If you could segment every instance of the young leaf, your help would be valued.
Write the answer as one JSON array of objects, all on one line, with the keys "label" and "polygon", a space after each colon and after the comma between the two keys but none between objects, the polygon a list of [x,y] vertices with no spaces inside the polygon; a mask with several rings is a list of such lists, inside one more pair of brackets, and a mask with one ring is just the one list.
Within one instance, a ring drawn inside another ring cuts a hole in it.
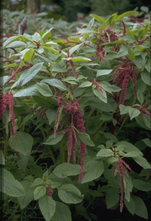
[{"label": "young leaf", "polygon": [[127,11],[129,12],[125,12],[118,16],[116,20],[116,22],[120,20],[126,16],[131,15],[137,15],[139,13],[136,11]]},{"label": "young leaf", "polygon": [[32,136],[30,134],[23,132],[15,132],[17,133],[12,136],[12,141],[10,137],[9,142],[9,144],[11,148],[20,153],[24,155],[26,155],[30,154],[32,147],[34,141]]},{"label": "young leaf", "polygon": [[40,178],[36,178],[32,184],[32,187],[34,187],[44,183],[43,179]]},{"label": "young leaf", "polygon": [[54,214],[52,218],[52,221],[72,221],[71,213],[70,210],[67,205],[63,204],[64,203],[58,202],[56,200],[56,209]]},{"label": "young leaf", "polygon": [[64,202],[68,204],[75,204],[79,203],[83,200],[83,196],[82,196],[80,191],[72,184],[64,184],[58,187],[58,195],[60,199]]},{"label": "young leaf", "polygon": [[34,200],[37,200],[44,196],[45,193],[46,195],[46,187],[44,186],[40,186],[36,187],[36,189],[34,191]]},{"label": "young leaf", "polygon": [[52,135],[42,144],[49,145],[54,145],[61,141],[64,135],[64,133],[60,134],[57,134],[55,138],[54,139],[54,135]]},{"label": "young leaf", "polygon": [[19,181],[15,179],[13,175],[7,170],[3,168],[2,169],[2,173],[3,177],[1,177],[2,179],[0,180],[3,180],[2,191],[4,193],[8,195],[8,196],[17,197],[24,196],[25,194],[24,188],[23,187]]},{"label": "young leaf", "polygon": [[39,199],[39,206],[42,214],[46,221],[50,221],[52,218],[55,212],[56,208],[56,202],[48,196],[46,195],[43,196],[43,197]]},{"label": "young leaf", "polygon": [[31,48],[27,50],[23,56],[24,61],[31,61],[33,56],[34,50],[35,49]]},{"label": "young leaf", "polygon": [[91,147],[95,146],[90,137],[87,133],[84,133],[78,132],[78,134],[80,141],[81,141],[85,144],[89,146],[93,146]]}]

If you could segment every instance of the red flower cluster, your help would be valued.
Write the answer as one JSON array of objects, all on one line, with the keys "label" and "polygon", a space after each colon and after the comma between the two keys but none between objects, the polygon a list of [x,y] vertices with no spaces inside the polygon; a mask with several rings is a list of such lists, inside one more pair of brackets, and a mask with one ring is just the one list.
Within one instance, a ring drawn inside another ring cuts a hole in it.
[{"label": "red flower cluster", "polygon": [[[58,121],[61,110],[62,107],[67,113],[64,119],[67,119],[68,121],[68,128],[65,129],[57,133],[62,133],[67,132],[68,140],[67,142],[68,158],[67,162],[69,163],[70,162],[71,154],[72,154],[74,165],[76,162],[76,141],[77,143],[76,129],[80,132],[85,133],[85,129],[83,120],[83,116],[80,110],[80,108],[79,104],[76,99],[72,100],[71,103],[72,104],[68,104],[61,96],[58,96],[58,107],[55,124],[54,129],[54,137],[56,136],[57,132],[56,132],[58,125]],[[83,174],[84,159],[85,151],[85,147],[86,145],[80,141],[80,153],[81,157],[80,164],[81,165],[79,177],[78,182],[81,182]]]},{"label": "red flower cluster", "polygon": [[113,76],[116,75],[114,78],[114,79],[116,86],[120,87],[122,88],[121,95],[121,99],[120,97],[121,102],[119,103],[124,104],[125,97],[126,91],[128,85],[129,79],[134,83],[134,97],[136,100],[136,83],[135,72],[133,64],[130,60],[126,59],[120,66],[121,67],[117,68],[113,74]]},{"label": "red flower cluster", "polygon": [[125,173],[128,178],[128,175],[126,169],[127,168],[128,170],[132,170],[131,169],[127,163],[119,157],[117,162],[113,164],[113,168],[115,167],[114,177],[115,175],[116,177],[118,170],[119,170],[121,178],[121,192],[120,207],[120,212],[122,212],[124,203],[123,204],[124,198],[124,175]]}]

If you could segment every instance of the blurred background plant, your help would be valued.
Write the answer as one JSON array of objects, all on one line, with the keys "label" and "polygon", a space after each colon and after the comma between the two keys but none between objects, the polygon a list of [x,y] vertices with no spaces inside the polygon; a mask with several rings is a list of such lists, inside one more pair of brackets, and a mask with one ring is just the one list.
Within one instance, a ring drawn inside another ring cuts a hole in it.
[{"label": "blurred background plant", "polygon": [[[43,12],[47,12],[46,18],[53,18],[56,20],[61,19],[69,21],[76,21],[78,17],[87,16],[91,13],[94,13],[101,16],[107,16],[112,14],[116,12],[120,13],[119,14],[129,10],[133,10],[137,8],[137,10],[141,12],[139,16],[143,16],[144,14],[143,10],[141,9],[143,5],[149,9],[145,9],[145,12],[150,10],[151,6],[148,0],[94,0],[96,1],[90,0],[82,0],[84,1],[78,0],[39,0],[41,1],[36,1],[37,7],[37,9],[40,5],[40,11]],[[18,10],[24,10],[24,12],[27,12],[27,4],[28,0],[8,0],[2,2],[2,7],[9,10],[13,11]],[[31,2],[33,1],[29,1],[29,5]],[[81,13],[83,14],[78,14]]]}]

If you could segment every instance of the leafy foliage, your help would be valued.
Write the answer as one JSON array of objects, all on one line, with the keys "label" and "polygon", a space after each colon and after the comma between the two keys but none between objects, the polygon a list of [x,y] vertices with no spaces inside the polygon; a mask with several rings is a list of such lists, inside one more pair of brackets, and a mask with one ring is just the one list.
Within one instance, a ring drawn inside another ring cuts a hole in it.
[{"label": "leafy foliage", "polygon": [[[30,220],[35,220],[35,215],[44,217],[45,221],[67,220],[65,221],[77,220],[79,215],[88,220],[96,219],[95,212],[89,209],[95,199],[101,196],[104,200],[108,209],[120,208],[120,212],[126,209],[133,215],[148,218],[147,208],[143,200],[137,195],[139,191],[145,192],[148,196],[151,190],[149,185],[151,169],[150,160],[145,152],[150,153],[150,132],[151,128],[150,121],[151,116],[149,103],[150,99],[150,84],[148,80],[150,73],[150,24],[147,16],[142,23],[131,21],[131,14],[136,18],[137,12],[131,11],[120,15],[114,14],[106,19],[92,13],[89,21],[70,24],[61,20],[56,23],[52,20],[40,21],[40,14],[29,22],[25,33],[8,36],[7,23],[4,27],[3,44],[3,67],[5,74],[3,83],[4,93],[0,100],[2,109],[0,115],[3,125],[3,146],[4,182],[4,198],[3,210],[5,214],[5,220],[22,219],[23,215],[22,210],[33,210]],[[37,28],[32,24],[39,21]],[[60,215],[60,211],[64,211],[62,219]],[[9,205],[14,212],[10,214]],[[27,16],[27,22],[31,18]]]}]

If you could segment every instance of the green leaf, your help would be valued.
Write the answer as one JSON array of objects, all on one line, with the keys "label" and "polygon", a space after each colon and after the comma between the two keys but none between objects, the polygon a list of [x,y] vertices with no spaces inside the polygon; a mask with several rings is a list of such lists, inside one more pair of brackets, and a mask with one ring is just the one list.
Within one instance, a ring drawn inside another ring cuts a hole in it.
[{"label": "green leaf", "polygon": [[114,154],[112,150],[108,149],[101,149],[97,154],[96,156],[99,157],[107,157],[114,156]]},{"label": "green leaf", "polygon": [[144,202],[141,198],[136,196],[132,196],[132,198],[135,204],[135,213],[136,215],[141,217],[145,219],[148,219],[148,214],[146,206]]},{"label": "green leaf", "polygon": [[92,60],[90,58],[82,57],[78,56],[80,57],[74,57],[70,59],[74,62],[72,63],[79,62],[88,62]]},{"label": "green leaf", "polygon": [[112,71],[112,69],[109,69],[105,70],[101,70],[97,71],[96,77],[107,75],[111,73]]},{"label": "green leaf", "polygon": [[80,141],[89,146],[93,146],[91,147],[95,146],[90,137],[87,133],[84,133],[78,132],[78,134]]},{"label": "green leaf", "polygon": [[58,109],[52,108],[50,110],[49,108],[46,112],[46,115],[48,119],[49,123],[49,125],[53,124],[51,123],[55,121],[56,117],[57,110]]},{"label": "green leaf", "polygon": [[27,46],[27,44],[21,41],[15,41],[11,42],[11,43],[6,45],[5,48],[16,48],[20,47]]},{"label": "green leaf", "polygon": [[46,195],[43,196],[43,197],[39,199],[39,206],[42,214],[46,221],[50,221],[52,218],[55,212],[56,208],[56,202],[48,196]]},{"label": "green leaf", "polygon": [[30,96],[28,97],[32,96],[40,94],[39,93],[37,90],[36,86],[34,85],[32,85],[30,86],[19,90],[13,94],[13,97],[25,97],[28,96],[26,97]]},{"label": "green leaf", "polygon": [[133,199],[132,198],[131,196],[129,203],[124,197],[124,203],[128,211],[133,215],[134,215],[135,211],[135,204]]},{"label": "green leaf", "polygon": [[84,88],[89,87],[93,84],[89,81],[86,81],[82,83],[79,87],[80,88]]},{"label": "green leaf", "polygon": [[144,83],[150,86],[151,86],[151,75],[148,71],[144,70],[141,72],[141,77]]},{"label": "green leaf", "polygon": [[129,203],[131,196],[131,194],[130,194],[132,191],[133,185],[131,179],[131,177],[130,176],[126,177],[128,176],[124,176],[124,186],[125,198]]},{"label": "green leaf", "polygon": [[61,55],[60,54],[58,51],[51,47],[48,47],[43,45],[43,48],[48,50],[53,54],[57,56]]},{"label": "green leaf", "polygon": [[[135,57],[135,55],[134,51],[130,48],[128,48],[128,57],[129,57],[131,61],[133,61]],[[136,42],[136,39],[135,40]]]},{"label": "green leaf", "polygon": [[58,195],[60,199],[64,202],[68,204],[75,204],[79,203],[83,200],[83,196],[82,196],[80,191],[72,184],[64,184],[58,187]]},{"label": "green leaf", "polygon": [[19,181],[15,179],[13,175],[7,170],[3,168],[0,170],[2,170],[1,177],[2,175],[4,176],[0,178],[2,179],[0,180],[3,180],[2,191],[4,193],[8,195],[8,196],[17,197],[24,196],[25,194],[24,188],[23,187]]},{"label": "green leaf", "polygon": [[98,21],[102,22],[103,23],[105,19],[104,18],[94,14],[90,14],[90,16],[94,18]]},{"label": "green leaf", "polygon": [[25,192],[25,196],[18,197],[18,201],[21,209],[24,209],[34,198],[34,193],[33,195],[34,189],[34,187],[33,189],[31,185],[33,181],[34,180],[24,180],[26,181],[21,181],[21,183],[24,188]]},{"label": "green leaf", "polygon": [[138,179],[134,179],[136,180],[133,180],[133,186],[139,190],[144,191],[151,191],[151,186],[150,182],[146,182]]},{"label": "green leaf", "polygon": [[38,83],[36,85],[37,90],[44,96],[46,97],[50,97],[53,96],[52,92],[50,88],[46,83],[42,82]]},{"label": "green leaf", "polygon": [[37,200],[44,196],[45,193],[46,195],[46,187],[44,186],[40,186],[36,187],[36,189],[34,191],[34,200]]},{"label": "green leaf", "polygon": [[118,203],[119,199],[119,194],[118,189],[112,188],[107,188],[107,190],[105,200],[106,201],[107,209],[109,209],[113,207]]},{"label": "green leaf", "polygon": [[85,183],[92,181],[100,177],[104,171],[104,165],[102,160],[100,161],[101,160],[97,160],[94,158],[91,159],[87,158],[86,157],[85,162],[84,169],[86,169],[86,171],[84,171],[82,180],[81,182],[82,184]]},{"label": "green leaf", "polygon": [[56,202],[56,210],[52,218],[52,221],[72,221],[71,213],[70,210],[67,205],[64,204],[60,202]]},{"label": "green leaf", "polygon": [[79,50],[80,46],[81,48],[82,43],[77,45],[76,45],[70,48],[69,51],[69,56],[70,56],[77,50]]},{"label": "green leaf", "polygon": [[139,149],[129,142],[125,141],[121,141],[117,143],[116,142],[116,146],[122,145],[122,149],[124,146],[124,150],[123,148],[124,152],[127,152],[136,151],[140,153],[141,156],[142,154],[142,153]]},{"label": "green leaf", "polygon": [[126,106],[121,104],[119,105],[120,111],[121,116],[123,114],[129,113],[130,118],[131,120],[136,117],[140,114],[140,111],[137,109],[133,108],[129,106]]},{"label": "green leaf", "polygon": [[10,37],[4,42],[3,46],[4,48],[9,44],[15,40],[19,39],[19,36],[13,36],[11,37]]},{"label": "green leaf", "polygon": [[105,91],[103,89],[103,95],[102,93],[98,88],[98,86],[97,88],[94,84],[92,87],[92,90],[95,96],[97,97],[102,101],[106,103],[107,103],[107,96]]},{"label": "green leaf", "polygon": [[71,176],[78,175],[80,171],[80,165],[67,163],[63,163],[59,165],[54,169],[53,173],[57,176],[61,178],[68,177],[66,176]]},{"label": "green leaf", "polygon": [[9,142],[9,144],[11,148],[20,153],[24,155],[26,155],[30,154],[32,147],[34,141],[32,136],[30,134],[23,132],[15,132],[17,133],[12,136],[12,141],[10,137]]},{"label": "green leaf", "polygon": [[42,144],[49,145],[54,145],[61,141],[64,135],[64,133],[60,133],[62,134],[57,134],[55,138],[54,139],[54,135],[52,135]]},{"label": "green leaf", "polygon": [[139,13],[136,11],[127,11],[129,12],[125,12],[118,16],[116,20],[116,22],[129,15],[137,15]]},{"label": "green leaf", "polygon": [[150,73],[151,73],[151,65],[150,58],[149,56],[145,65],[145,69]]},{"label": "green leaf", "polygon": [[124,46],[121,47],[119,52],[117,53],[116,58],[118,58],[128,55],[128,47],[124,45]]},{"label": "green leaf", "polygon": [[126,157],[134,157],[138,156],[143,155],[141,152],[135,151],[131,151],[127,153],[123,156]]},{"label": "green leaf", "polygon": [[23,57],[24,61],[28,61],[32,60],[33,55],[34,51],[34,50],[35,49],[31,48],[29,49],[28,49],[25,53]]},{"label": "green leaf", "polygon": [[32,187],[34,187],[44,183],[43,179],[40,178],[36,178],[32,184]]},{"label": "green leaf", "polygon": [[61,90],[62,91],[68,91],[67,87],[59,80],[57,79],[45,79],[40,82],[48,83],[48,84]]},{"label": "green leaf", "polygon": [[150,169],[151,167],[151,166],[146,159],[141,156],[135,156],[137,157],[133,157],[134,161],[138,164],[145,169]]},{"label": "green leaf", "polygon": [[149,147],[151,147],[151,140],[148,138],[142,139],[142,141]]}]

